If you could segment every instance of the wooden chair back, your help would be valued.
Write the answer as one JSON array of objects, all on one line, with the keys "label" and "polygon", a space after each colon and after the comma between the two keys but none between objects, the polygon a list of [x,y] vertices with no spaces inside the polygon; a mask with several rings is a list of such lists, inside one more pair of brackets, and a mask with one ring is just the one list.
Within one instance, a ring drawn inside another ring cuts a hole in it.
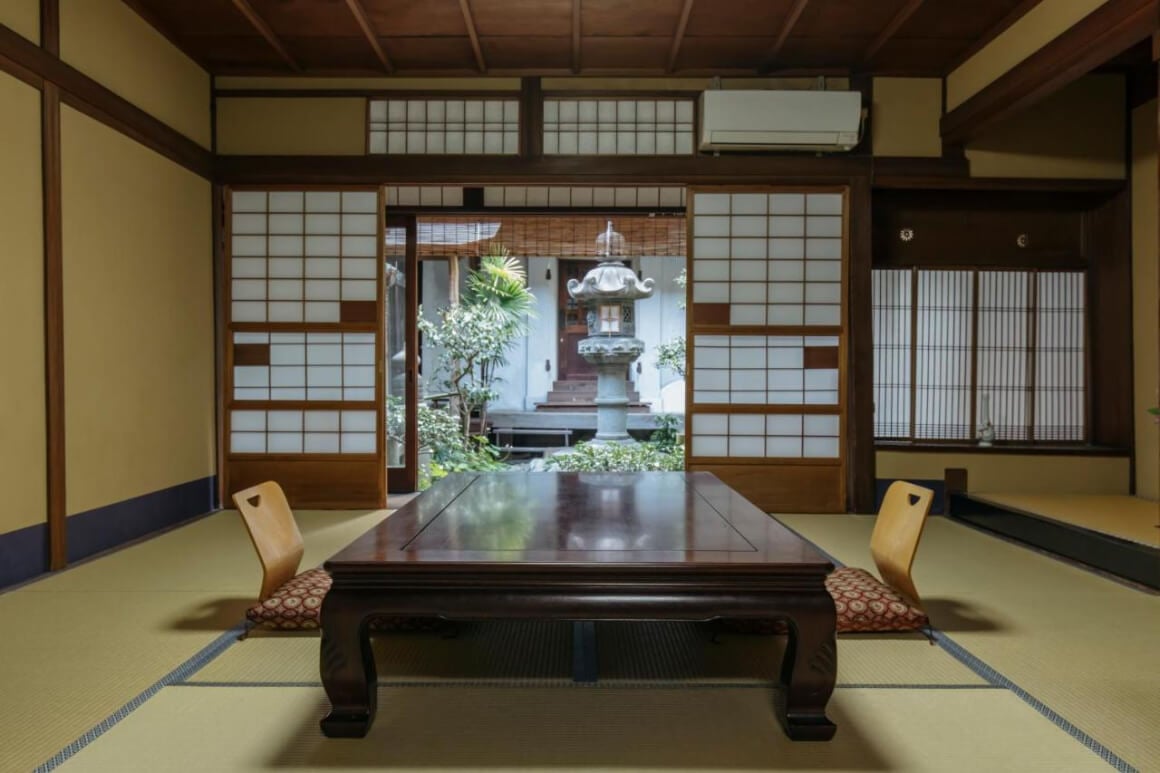
[{"label": "wooden chair back", "polygon": [[304,542],[282,489],[276,482],[268,481],[234,493],[232,497],[245,523],[263,570],[259,601],[265,601],[276,590],[296,575],[304,550]]},{"label": "wooden chair back", "polygon": [[903,481],[895,481],[888,489],[878,514],[871,538],[871,552],[882,581],[914,604],[921,607],[919,596],[911,577],[911,570],[927,516],[931,507],[934,494],[932,490]]}]

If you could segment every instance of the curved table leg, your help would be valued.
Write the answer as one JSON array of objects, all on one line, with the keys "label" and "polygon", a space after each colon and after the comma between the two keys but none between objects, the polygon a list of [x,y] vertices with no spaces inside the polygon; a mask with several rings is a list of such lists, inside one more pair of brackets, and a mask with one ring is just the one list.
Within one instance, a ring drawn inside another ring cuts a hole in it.
[{"label": "curved table leg", "polygon": [[780,716],[788,736],[794,740],[831,740],[837,728],[826,716],[825,707],[835,687],[837,670],[836,621],[832,598],[826,592],[823,598],[819,596],[801,597],[790,609],[789,633],[786,652],[782,666],[781,680],[785,687],[784,713]]},{"label": "curved table leg", "polygon": [[377,674],[363,612],[355,600],[346,598],[332,590],[324,602],[321,618],[322,638],[320,652],[320,670],[322,682],[331,704],[331,711],[320,723],[323,733],[329,737],[365,737],[374,719],[377,705]]}]

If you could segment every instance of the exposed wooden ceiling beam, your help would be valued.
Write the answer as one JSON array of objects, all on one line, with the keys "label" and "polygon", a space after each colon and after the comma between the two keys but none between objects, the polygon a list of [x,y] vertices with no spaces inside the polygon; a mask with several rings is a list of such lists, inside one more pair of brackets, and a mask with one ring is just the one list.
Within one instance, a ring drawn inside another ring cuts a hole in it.
[{"label": "exposed wooden ceiling beam", "polygon": [[301,67],[285,47],[281,40],[250,4],[248,0],[232,0],[234,6],[250,23],[293,70],[300,71]]},{"label": "exposed wooden ceiling beam", "polygon": [[469,0],[459,0],[459,3],[473,50],[479,72],[484,73],[488,70],[486,64],[482,51],[476,27],[470,6]]},{"label": "exposed wooden ceiling beam", "polygon": [[989,28],[976,40],[954,59],[945,69],[944,76],[951,73],[984,48],[1032,9],[1039,4],[1040,0],[1021,0],[1005,14],[1005,15]]},{"label": "exposed wooden ceiling beam", "polygon": [[760,72],[767,72],[772,69],[786,42],[808,4],[810,0],[797,0],[786,17],[773,45],[759,68]]},{"label": "exposed wooden ceiling beam", "polygon": [[572,7],[572,69],[573,73],[579,73],[581,68],[581,4],[582,0],[573,0]]},{"label": "exposed wooden ceiling beam", "polygon": [[944,146],[963,144],[976,137],[988,127],[997,124],[1055,92],[1153,34],[1156,27],[1157,0],[1108,0],[1102,5],[1007,72],[944,115],[939,122]]},{"label": "exposed wooden ceiling beam", "polygon": [[923,4],[924,0],[907,0],[906,4],[899,10],[886,26],[871,43],[862,58],[862,64],[869,62]]},{"label": "exposed wooden ceiling beam", "polygon": [[382,48],[364,9],[359,0],[345,0],[347,6],[353,15],[380,63],[388,74],[394,71],[392,64]]},{"label": "exposed wooden ceiling beam", "polygon": [[675,66],[687,27],[694,1],[695,0],[685,0],[681,12],[678,23],[670,49],[669,57],[666,72],[672,72]]}]

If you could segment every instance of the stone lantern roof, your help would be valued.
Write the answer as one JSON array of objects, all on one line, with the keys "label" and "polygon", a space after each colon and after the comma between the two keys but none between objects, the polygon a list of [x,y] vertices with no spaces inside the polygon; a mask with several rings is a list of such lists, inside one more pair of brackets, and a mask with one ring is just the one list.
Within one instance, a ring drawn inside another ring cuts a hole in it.
[{"label": "stone lantern roof", "polygon": [[618,260],[602,261],[586,274],[582,280],[570,279],[567,286],[570,296],[578,301],[587,303],[603,301],[631,301],[652,296],[655,282],[650,278],[641,281],[633,270]]},{"label": "stone lantern roof", "polygon": [[612,230],[612,222],[608,221],[605,232],[596,238],[597,246],[602,249],[604,260],[586,274],[582,280],[570,280],[567,286],[570,296],[576,300],[585,303],[615,301],[633,301],[651,296],[655,285],[651,278],[641,281],[636,274],[619,259],[613,256],[613,252],[624,253],[625,241],[622,235]]}]

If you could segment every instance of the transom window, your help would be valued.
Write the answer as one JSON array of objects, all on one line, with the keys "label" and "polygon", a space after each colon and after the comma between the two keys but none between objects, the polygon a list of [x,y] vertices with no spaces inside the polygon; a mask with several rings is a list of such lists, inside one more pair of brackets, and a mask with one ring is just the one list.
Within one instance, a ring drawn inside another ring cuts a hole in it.
[{"label": "transom window", "polygon": [[1085,273],[1081,271],[1014,270],[941,270],[911,268],[877,269],[873,272],[874,397],[875,435],[878,439],[924,441],[974,441],[982,424],[992,423],[996,442],[1077,444],[1087,442],[1085,315]]}]

